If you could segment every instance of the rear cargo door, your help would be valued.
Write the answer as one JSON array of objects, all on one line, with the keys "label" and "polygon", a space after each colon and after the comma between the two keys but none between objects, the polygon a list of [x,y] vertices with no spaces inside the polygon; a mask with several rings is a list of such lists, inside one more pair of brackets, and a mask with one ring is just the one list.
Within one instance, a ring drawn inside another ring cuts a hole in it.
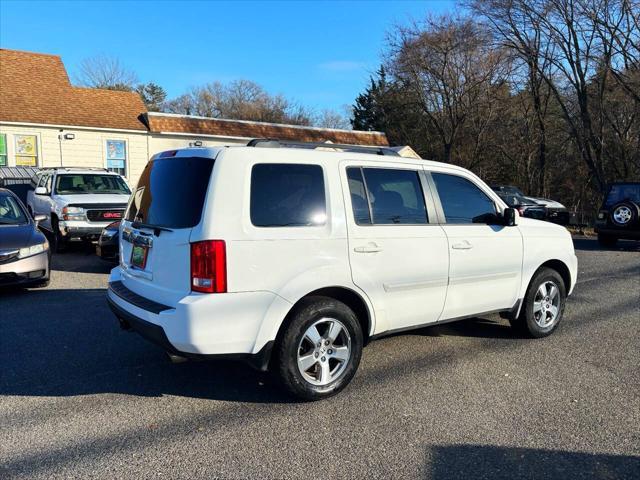
[{"label": "rear cargo door", "polygon": [[120,262],[123,268],[123,282],[126,287],[144,297],[172,307],[191,291],[190,280],[190,237],[192,229],[201,222],[204,204],[214,163],[214,159],[195,157],[156,158],[148,163],[132,196],[124,219],[121,225]]}]

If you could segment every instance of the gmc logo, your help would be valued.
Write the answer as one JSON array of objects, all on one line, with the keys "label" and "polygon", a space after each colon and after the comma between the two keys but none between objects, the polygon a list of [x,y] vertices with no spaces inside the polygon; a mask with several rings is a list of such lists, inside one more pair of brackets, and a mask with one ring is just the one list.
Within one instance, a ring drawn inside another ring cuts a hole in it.
[{"label": "gmc logo", "polygon": [[122,213],[118,212],[107,212],[103,213],[103,218],[108,219],[119,219],[122,217]]}]

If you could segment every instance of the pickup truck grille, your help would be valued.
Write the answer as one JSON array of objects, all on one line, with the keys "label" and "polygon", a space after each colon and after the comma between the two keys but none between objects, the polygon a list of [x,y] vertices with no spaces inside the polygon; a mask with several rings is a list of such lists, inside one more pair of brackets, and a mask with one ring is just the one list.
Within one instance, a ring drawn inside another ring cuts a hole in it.
[{"label": "pickup truck grille", "polygon": [[89,221],[101,222],[110,221],[117,221],[122,219],[124,213],[124,209],[97,209],[93,210],[87,210],[86,214]]}]

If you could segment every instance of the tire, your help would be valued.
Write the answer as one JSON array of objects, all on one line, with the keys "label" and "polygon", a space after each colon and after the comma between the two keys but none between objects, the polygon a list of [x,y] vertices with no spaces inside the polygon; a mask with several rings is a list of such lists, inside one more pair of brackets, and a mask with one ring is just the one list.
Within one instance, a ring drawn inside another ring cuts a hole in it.
[{"label": "tire", "polygon": [[[274,372],[287,392],[295,397],[307,401],[320,400],[336,394],[348,385],[355,374],[361,358],[363,343],[363,333],[358,319],[352,310],[344,303],[328,297],[314,296],[303,300],[288,317],[288,322],[276,344]],[[320,346],[315,342],[322,341]]]},{"label": "tire", "polygon": [[[533,277],[528,287],[519,316],[510,320],[511,326],[519,333],[530,338],[540,338],[548,336],[555,331],[562,319],[566,298],[566,287],[561,276],[557,271],[550,268],[542,267]],[[557,287],[555,297],[551,286]],[[543,285],[546,289],[547,295],[543,297]]]},{"label": "tire", "polygon": [[614,247],[616,244],[618,240],[617,238],[609,235],[602,234],[598,234],[598,242],[601,246],[606,247]]},{"label": "tire", "polygon": [[67,242],[61,234],[59,228],[58,221],[56,217],[52,217],[51,221],[52,233],[52,243],[51,248],[54,253],[61,253],[65,251],[67,246]]},{"label": "tire", "polygon": [[622,228],[626,228],[631,226],[637,224],[640,212],[640,209],[637,204],[631,201],[623,201],[613,206],[610,211],[610,219],[611,225]]}]

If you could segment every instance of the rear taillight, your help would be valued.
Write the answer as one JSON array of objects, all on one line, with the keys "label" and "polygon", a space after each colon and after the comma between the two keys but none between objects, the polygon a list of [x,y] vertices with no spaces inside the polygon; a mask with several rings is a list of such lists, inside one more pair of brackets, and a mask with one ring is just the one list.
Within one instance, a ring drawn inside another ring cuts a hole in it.
[{"label": "rear taillight", "polygon": [[191,244],[191,290],[196,292],[207,293],[225,293],[227,290],[226,273],[226,249],[225,242],[221,240],[208,240]]}]

